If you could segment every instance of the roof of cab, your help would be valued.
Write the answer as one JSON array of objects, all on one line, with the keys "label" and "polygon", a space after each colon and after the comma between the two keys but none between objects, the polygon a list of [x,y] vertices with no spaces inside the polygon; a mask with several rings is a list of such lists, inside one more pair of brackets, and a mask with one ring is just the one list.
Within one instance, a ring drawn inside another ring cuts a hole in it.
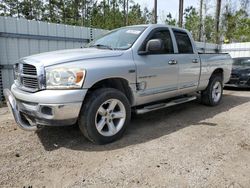
[{"label": "roof of cab", "polygon": [[153,28],[162,27],[169,27],[167,28],[182,30],[188,32],[188,30],[186,30],[186,29],[174,26],[165,24],[139,24],[141,25],[136,25],[124,26],[127,27],[140,27],[138,26],[147,27]]}]

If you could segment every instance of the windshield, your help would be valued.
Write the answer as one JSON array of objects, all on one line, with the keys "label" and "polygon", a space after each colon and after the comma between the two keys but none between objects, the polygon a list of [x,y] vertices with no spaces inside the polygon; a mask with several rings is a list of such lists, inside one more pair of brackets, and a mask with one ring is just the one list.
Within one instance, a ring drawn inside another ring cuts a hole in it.
[{"label": "windshield", "polygon": [[234,60],[234,61],[233,65],[236,66],[250,66],[250,58],[248,59],[238,59]]},{"label": "windshield", "polygon": [[124,50],[130,48],[144,30],[147,27],[138,26],[136,27],[128,27],[115,30],[112,31],[108,33],[100,38],[93,41],[86,46],[86,47],[90,47],[103,48],[115,50],[117,49],[120,50]]}]

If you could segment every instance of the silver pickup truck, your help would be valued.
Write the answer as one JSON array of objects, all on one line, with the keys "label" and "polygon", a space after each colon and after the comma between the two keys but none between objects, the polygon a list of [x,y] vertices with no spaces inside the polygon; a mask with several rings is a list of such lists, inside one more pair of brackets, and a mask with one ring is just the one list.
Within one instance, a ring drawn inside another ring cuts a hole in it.
[{"label": "silver pickup truck", "polygon": [[220,103],[223,91],[223,84],[229,81],[232,64],[231,57],[227,54],[202,54],[198,53],[190,33],[183,29],[164,25],[155,24],[151,25],[141,25],[125,27],[114,30],[87,45],[86,48],[49,52],[23,58],[14,66],[15,82],[12,86],[11,91],[5,88],[4,93],[7,102],[18,125],[25,130],[34,130],[46,126],[57,126],[78,124],[82,133],[92,142],[102,144],[111,142],[121,137],[130,121],[131,111],[140,114],[194,100],[199,96],[204,104],[214,106]]}]

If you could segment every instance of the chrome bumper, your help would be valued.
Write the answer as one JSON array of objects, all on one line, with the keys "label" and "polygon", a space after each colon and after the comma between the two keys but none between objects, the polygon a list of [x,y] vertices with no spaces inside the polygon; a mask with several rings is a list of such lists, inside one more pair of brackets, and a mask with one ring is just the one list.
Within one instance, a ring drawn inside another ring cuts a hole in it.
[{"label": "chrome bumper", "polygon": [[17,109],[17,106],[16,101],[12,94],[11,93],[8,89],[4,89],[4,95],[8,106],[10,111],[12,114],[17,124],[21,129],[26,130],[33,131],[37,130],[37,126],[31,126],[28,122],[23,119],[21,115]]},{"label": "chrome bumper", "polygon": [[[33,131],[37,129],[37,127],[42,126],[53,126],[70,125],[75,124],[77,120],[79,115],[83,100],[87,91],[80,89],[78,98],[82,100],[78,102],[75,102],[76,99],[66,95],[67,91],[64,91],[65,99],[63,100],[62,96],[62,92],[54,91],[53,96],[48,95],[47,91],[42,91],[38,94],[33,93],[35,94],[28,93],[26,98],[22,90],[20,93],[16,87],[12,87],[12,91],[5,89],[4,94],[7,104],[9,108],[12,113],[17,124],[21,129]],[[45,101],[51,102],[51,97],[55,98],[55,103],[45,103]],[[39,101],[35,100],[37,95],[39,95]],[[21,93],[22,97],[19,97]],[[73,102],[70,102],[70,98]],[[71,94],[70,90],[68,93]],[[56,95],[58,96],[56,100]]]}]

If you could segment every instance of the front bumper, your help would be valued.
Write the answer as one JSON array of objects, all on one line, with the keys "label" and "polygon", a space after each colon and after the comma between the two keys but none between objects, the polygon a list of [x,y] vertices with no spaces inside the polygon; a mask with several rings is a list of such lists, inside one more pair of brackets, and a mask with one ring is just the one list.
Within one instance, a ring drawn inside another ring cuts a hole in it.
[{"label": "front bumper", "polygon": [[19,126],[21,128],[25,130],[36,130],[40,126],[53,126],[70,125],[75,124],[77,120],[80,112],[83,100],[88,90],[46,90],[34,93],[25,92],[19,89],[13,84],[11,91],[7,89],[4,90],[4,95],[10,110],[12,113],[16,122]]},{"label": "front bumper", "polygon": [[223,86],[227,87],[238,88],[243,88],[241,89],[247,88],[245,89],[250,88],[250,85],[234,84],[226,84]]},{"label": "front bumper", "polygon": [[246,88],[250,88],[250,77],[239,77],[233,78],[235,77],[231,78],[230,78],[229,82],[224,85],[230,87]]}]

